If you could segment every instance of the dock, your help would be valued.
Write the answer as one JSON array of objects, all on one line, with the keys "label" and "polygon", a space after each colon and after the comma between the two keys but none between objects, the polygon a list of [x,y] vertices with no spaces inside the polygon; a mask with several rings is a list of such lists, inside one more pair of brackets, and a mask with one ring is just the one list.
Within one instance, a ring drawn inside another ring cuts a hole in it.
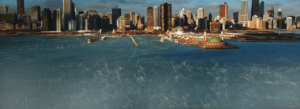
[{"label": "dock", "polygon": [[132,39],[132,40],[135,46],[138,47],[138,45],[132,36],[129,37]]},{"label": "dock", "polygon": [[89,39],[88,39],[87,43],[89,44],[95,40],[96,40],[97,37],[98,39],[98,35],[95,34],[94,37],[93,37]]}]

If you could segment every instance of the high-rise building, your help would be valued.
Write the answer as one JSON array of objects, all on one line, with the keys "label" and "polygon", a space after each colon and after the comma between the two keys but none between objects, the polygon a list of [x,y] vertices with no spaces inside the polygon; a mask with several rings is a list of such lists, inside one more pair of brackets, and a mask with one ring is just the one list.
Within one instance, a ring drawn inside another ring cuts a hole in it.
[{"label": "high-rise building", "polygon": [[282,19],[283,18],[282,15],[282,10],[280,8],[277,15],[277,19]]},{"label": "high-rise building", "polygon": [[8,12],[8,7],[9,6],[5,5],[3,7],[3,14]]},{"label": "high-rise building", "polygon": [[251,14],[251,18],[255,15],[259,16],[259,0],[252,0]]},{"label": "high-rise building", "polygon": [[225,3],[220,5],[220,17],[223,18],[228,18],[228,5],[225,1]]},{"label": "high-rise building", "polygon": [[92,16],[95,14],[97,14],[97,11],[95,10],[89,10],[89,15],[93,15]]},{"label": "high-rise building", "polygon": [[79,29],[78,27],[79,30],[84,30],[84,19],[85,21],[84,16],[85,15],[81,14],[79,16],[79,21],[78,25]]},{"label": "high-rise building", "polygon": [[85,17],[89,16],[89,14],[87,10],[85,10],[84,13]]},{"label": "high-rise building", "polygon": [[77,26],[76,22],[77,24],[76,20],[71,19],[68,23],[69,24],[68,28],[69,26],[69,31],[76,31],[77,30]]},{"label": "high-rise building", "polygon": [[267,21],[269,19],[270,15],[267,13],[266,12],[263,16],[263,21]]},{"label": "high-rise building", "polygon": [[296,18],[296,26],[298,30],[300,27],[300,15],[297,15]]},{"label": "high-rise building", "polygon": [[158,6],[154,6],[154,16],[153,14],[154,27],[156,28],[160,27],[160,7]]},{"label": "high-rise building", "polygon": [[62,24],[61,26],[62,22],[62,10],[61,9],[57,9],[56,12],[56,31],[63,31],[61,30]]},{"label": "high-rise building", "polygon": [[66,30],[70,29],[67,27],[69,26],[68,23],[72,18],[73,14],[72,4],[73,4],[72,0],[63,0],[63,8],[62,23],[62,30]]},{"label": "high-rise building", "polygon": [[248,20],[248,0],[242,0],[241,5],[241,22],[246,23]]},{"label": "high-rise building", "polygon": [[25,14],[24,1],[25,0],[17,0],[17,14]]},{"label": "high-rise building", "polygon": [[133,23],[131,24],[135,24],[135,12],[131,12],[130,15],[130,21]]},{"label": "high-rise building", "polygon": [[199,8],[197,11],[197,18],[199,19],[203,19],[204,17],[204,12],[202,8]]},{"label": "high-rise building", "polygon": [[117,27],[117,20],[121,15],[121,9],[119,8],[113,8],[112,11],[112,26],[115,30]]},{"label": "high-rise building", "polygon": [[130,25],[130,14],[125,14],[125,20],[126,18],[125,25]]},{"label": "high-rise building", "polygon": [[192,15],[191,10],[187,10],[187,15],[188,21],[188,25],[191,25],[192,17]]},{"label": "high-rise building", "polygon": [[259,17],[261,17],[262,18],[264,14],[264,2],[263,0],[260,4],[259,9]]},{"label": "high-rise building", "polygon": [[153,31],[154,29],[154,21],[153,18],[154,20],[153,11],[154,13],[153,7],[148,7],[147,10],[147,30],[149,31]]},{"label": "high-rise building", "polygon": [[40,6],[32,6],[31,9],[31,21],[36,22],[40,21],[41,20],[40,15]]},{"label": "high-rise building", "polygon": [[109,20],[109,25],[113,24],[112,23],[112,13],[110,12],[108,12],[107,16]]},{"label": "high-rise building", "polygon": [[295,25],[295,16],[288,16],[292,18],[292,25]]},{"label": "high-rise building", "polygon": [[270,17],[274,17],[274,8],[272,6],[269,11],[268,9],[268,15],[269,13]]},{"label": "high-rise building", "polygon": [[172,5],[167,3],[162,3],[161,6],[161,30],[163,31],[172,30]]},{"label": "high-rise building", "polygon": [[234,22],[237,23],[239,19],[239,12],[234,12],[233,14]]},{"label": "high-rise building", "polygon": [[209,17],[209,21],[212,21],[212,14],[210,12]]},{"label": "high-rise building", "polygon": [[286,20],[286,26],[287,24],[286,29],[292,29],[292,17],[287,17]]},{"label": "high-rise building", "polygon": [[49,8],[45,8],[43,12],[42,13],[42,31],[50,31],[51,29],[51,12]]}]

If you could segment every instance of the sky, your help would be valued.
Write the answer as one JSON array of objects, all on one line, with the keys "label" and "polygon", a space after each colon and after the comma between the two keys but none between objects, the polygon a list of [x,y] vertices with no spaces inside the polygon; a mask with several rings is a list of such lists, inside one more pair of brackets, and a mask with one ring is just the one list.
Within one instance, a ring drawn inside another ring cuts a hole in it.
[{"label": "sky", "polygon": [[[77,11],[91,10],[95,10],[99,13],[107,14],[107,12],[111,12],[111,8],[122,8],[122,15],[132,12],[134,12],[142,15],[146,15],[147,6],[148,7],[158,6],[162,3],[166,2],[172,4],[172,15],[178,14],[183,7],[186,10],[191,10],[192,14],[196,14],[198,8],[202,8],[206,10],[207,14],[212,13],[214,19],[219,13],[219,6],[225,2],[227,2],[229,9],[229,17],[233,18],[233,12],[241,11],[241,0],[183,0],[72,0],[75,4]],[[282,9],[284,18],[291,15],[297,16],[295,15],[300,15],[300,11],[298,11],[300,8],[300,0],[264,0],[265,4],[265,12],[271,8],[269,7],[274,7],[275,11],[275,16],[277,16],[278,9]],[[63,0],[24,0],[25,4],[25,13],[30,16],[30,10],[31,6],[37,5],[41,6],[41,12],[45,8],[50,8],[51,11],[58,8],[62,8],[63,4]],[[9,12],[16,12],[17,8],[17,0],[0,0],[0,7],[3,7],[5,4],[9,6]],[[248,9],[250,15],[252,0],[248,0]],[[0,8],[0,12],[2,12],[4,8]]]}]

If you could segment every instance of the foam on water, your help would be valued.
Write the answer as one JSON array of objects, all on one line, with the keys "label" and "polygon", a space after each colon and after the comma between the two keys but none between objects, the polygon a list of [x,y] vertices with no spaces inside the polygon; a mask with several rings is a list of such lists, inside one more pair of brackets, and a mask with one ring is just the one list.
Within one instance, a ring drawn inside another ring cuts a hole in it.
[{"label": "foam on water", "polygon": [[299,108],[300,90],[300,82],[299,78],[300,66],[299,50],[300,44],[297,42],[262,42],[248,43],[226,40],[228,43],[235,44],[241,49],[216,51],[207,50],[205,51],[200,48],[181,45],[168,42],[163,43],[159,42],[159,37],[134,37],[140,47],[136,48],[129,37],[121,38],[109,38],[104,41],[97,40],[90,44],[86,44],[88,37],[0,37],[0,109],[22,109],[26,108],[31,109],[84,109],[118,109],[122,108],[127,109],[147,109],[188,108],[195,109],[204,108],[208,109],[267,108]]}]

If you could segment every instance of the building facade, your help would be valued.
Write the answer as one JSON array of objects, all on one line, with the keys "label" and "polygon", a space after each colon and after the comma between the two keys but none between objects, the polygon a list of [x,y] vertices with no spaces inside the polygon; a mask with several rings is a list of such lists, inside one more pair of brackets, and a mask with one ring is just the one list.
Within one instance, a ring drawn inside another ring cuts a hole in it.
[{"label": "building facade", "polygon": [[5,5],[3,7],[3,14],[8,12],[8,7],[9,6]]},{"label": "building facade", "polygon": [[159,30],[160,28],[160,7],[158,6],[154,6],[153,12],[154,10],[153,16],[154,26],[154,30]]},{"label": "building facade", "polygon": [[51,12],[49,8],[45,8],[43,12],[42,13],[43,17],[42,15],[42,31],[50,31],[51,29]]},{"label": "building facade", "polygon": [[68,30],[69,28],[68,27],[68,23],[72,18],[73,15],[71,14],[73,14],[72,9],[72,0],[63,0],[63,8],[62,23],[62,29],[64,30]]},{"label": "building facade", "polygon": [[293,29],[292,26],[293,26],[292,21],[292,17],[287,17],[286,20],[286,26],[287,24],[286,29]]}]

